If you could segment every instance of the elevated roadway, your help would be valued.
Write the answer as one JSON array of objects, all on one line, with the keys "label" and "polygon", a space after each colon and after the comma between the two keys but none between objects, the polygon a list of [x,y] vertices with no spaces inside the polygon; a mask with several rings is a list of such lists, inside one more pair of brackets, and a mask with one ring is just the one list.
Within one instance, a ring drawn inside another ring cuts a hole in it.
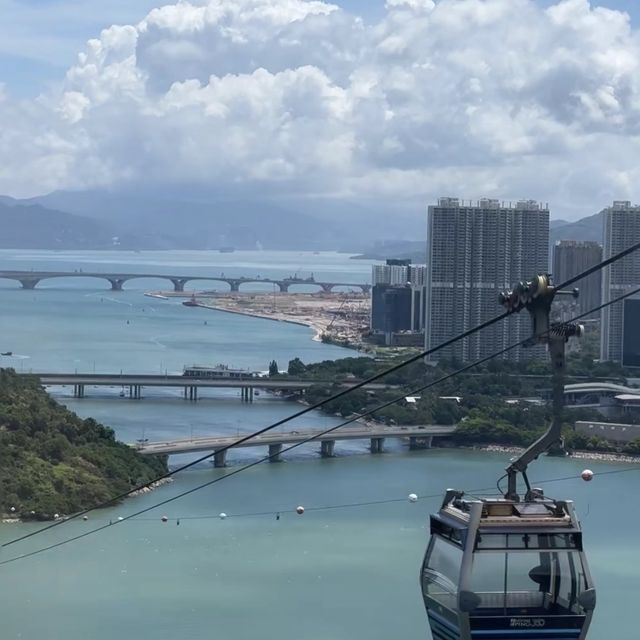
[{"label": "elevated roadway", "polygon": [[[350,428],[341,428],[328,434],[322,435],[323,431],[311,430],[266,433],[234,446],[234,448],[265,446],[269,448],[270,461],[279,461],[283,446],[303,442],[312,438],[321,444],[320,454],[324,457],[334,456],[335,441],[369,439],[371,453],[381,453],[384,449],[384,439],[389,438],[399,438],[408,440],[410,448],[427,448],[431,446],[433,437],[451,436],[457,427],[448,425],[429,425],[423,426],[369,427],[361,426]],[[209,436],[200,438],[150,442],[139,442],[130,445],[145,455],[165,455],[205,451],[214,451],[214,463],[216,467],[226,466],[226,450],[222,450],[235,444],[239,437],[219,436]]]},{"label": "elevated roadway", "polygon": [[317,281],[313,278],[304,278],[292,277],[280,279],[274,278],[250,277],[228,277],[223,274],[216,276],[181,275],[171,274],[91,272],[35,271],[0,270],[0,278],[19,281],[23,289],[33,290],[41,281],[57,278],[96,278],[108,281],[113,291],[121,291],[126,282],[136,279],[162,279],[171,282],[175,292],[183,292],[186,284],[195,281],[207,281],[222,282],[229,285],[230,291],[235,292],[239,291],[241,285],[251,283],[273,284],[277,286],[281,292],[287,292],[292,285],[318,286],[321,291],[330,292],[336,287],[347,287],[358,288],[364,293],[369,293],[371,285],[363,283],[326,282]]},{"label": "elevated roadway", "polygon": [[[358,381],[308,380],[286,378],[200,378],[178,375],[120,374],[39,373],[34,375],[45,386],[74,386],[74,397],[85,397],[87,387],[117,387],[128,388],[130,397],[137,399],[142,398],[142,388],[147,387],[171,387],[184,389],[184,399],[197,400],[198,388],[238,388],[242,390],[242,400],[251,401],[255,390],[291,392],[301,392],[315,385],[336,385],[343,389],[353,387]],[[378,391],[397,388],[396,386],[379,383],[370,383],[361,388],[370,391]]]}]

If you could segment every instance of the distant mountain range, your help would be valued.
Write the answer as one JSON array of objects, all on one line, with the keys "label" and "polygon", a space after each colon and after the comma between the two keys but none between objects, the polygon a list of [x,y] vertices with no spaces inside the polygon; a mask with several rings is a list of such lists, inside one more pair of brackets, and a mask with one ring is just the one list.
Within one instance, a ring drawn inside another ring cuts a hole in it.
[{"label": "distant mountain range", "polygon": [[285,250],[301,249],[350,251],[362,249],[379,237],[407,226],[397,224],[382,212],[348,202],[337,203],[324,198],[277,200],[267,196],[260,198],[240,193],[216,194],[193,193],[189,198],[180,198],[170,193],[116,192],[105,190],[76,192],[61,191],[21,201],[12,201],[13,205],[35,204],[61,212],[67,212],[105,225],[121,242],[139,249],[217,249],[224,246],[247,250],[259,248]]},{"label": "distant mountain range", "polygon": [[27,205],[3,196],[0,200],[0,248],[15,248],[34,249],[38,248],[57,249],[77,249],[92,248],[96,249],[112,247],[114,242],[112,229],[103,223],[60,211],[49,209],[36,204]]},{"label": "distant mountain range", "polygon": [[[551,220],[549,236],[550,242],[550,257],[552,254],[552,248],[557,241],[562,240],[594,241],[602,243],[603,239],[603,214],[601,212],[573,222],[562,220]],[[403,241],[381,242],[366,250],[355,258],[361,259],[384,260],[389,258],[410,259],[413,264],[424,264],[426,260],[426,239],[418,241]]]},{"label": "distant mountain range", "polygon": [[[320,198],[281,201],[268,197],[260,198],[239,193],[226,195],[193,193],[189,200],[171,194],[93,190],[77,192],[61,191],[23,201],[0,195],[0,248],[87,249],[203,249],[214,250],[224,247],[248,250],[258,248],[282,250],[330,250],[363,253],[362,257],[374,259],[409,258],[415,263],[424,263],[427,241],[397,239],[408,235],[421,236],[424,228],[423,213],[414,207],[389,213],[374,202],[362,204]],[[550,223],[550,244],[559,239],[602,240],[602,214],[597,214],[572,223],[560,219]],[[383,242],[376,242],[376,238],[388,238]]]},{"label": "distant mountain range", "polygon": [[550,225],[550,243],[552,247],[557,240],[575,240],[603,242],[603,213],[602,212],[586,217],[574,222],[557,221],[563,224]]}]

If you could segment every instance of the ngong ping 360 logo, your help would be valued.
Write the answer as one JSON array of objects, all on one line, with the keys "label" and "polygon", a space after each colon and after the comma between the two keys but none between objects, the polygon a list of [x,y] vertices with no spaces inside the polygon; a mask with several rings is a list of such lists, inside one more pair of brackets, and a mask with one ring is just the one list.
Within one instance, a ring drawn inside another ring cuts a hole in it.
[{"label": "ngong ping 360 logo", "polygon": [[541,628],[545,626],[546,622],[544,618],[510,618],[510,627],[531,628]]}]

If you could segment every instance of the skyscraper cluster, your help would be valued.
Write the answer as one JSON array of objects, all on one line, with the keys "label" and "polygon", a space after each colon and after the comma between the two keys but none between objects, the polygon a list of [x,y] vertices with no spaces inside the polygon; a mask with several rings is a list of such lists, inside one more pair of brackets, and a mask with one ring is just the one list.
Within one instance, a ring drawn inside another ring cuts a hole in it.
[{"label": "skyscraper cluster", "polygon": [[[603,245],[595,241],[561,240],[554,243],[552,265],[549,260],[549,207],[531,199],[505,203],[494,198],[470,201],[447,197],[428,207],[427,266],[416,266],[405,260],[388,260],[386,264],[373,266],[371,327],[374,333],[385,336],[385,344],[394,344],[399,334],[423,335],[425,349],[431,349],[501,314],[497,294],[522,280],[527,280],[540,273],[552,273],[554,284],[560,284],[640,241],[640,207],[627,201],[615,201],[603,211]],[[588,314],[583,318],[600,329],[600,359],[640,367],[640,296],[633,296],[623,302]],[[557,320],[587,313],[601,304],[640,286],[640,255],[638,251],[572,284],[580,290],[578,300],[567,298]],[[440,350],[431,359],[435,361],[445,358],[465,362],[482,359],[530,336],[532,328],[529,313],[520,313]],[[540,349],[516,348],[504,354],[504,358],[519,360],[541,353]]]}]

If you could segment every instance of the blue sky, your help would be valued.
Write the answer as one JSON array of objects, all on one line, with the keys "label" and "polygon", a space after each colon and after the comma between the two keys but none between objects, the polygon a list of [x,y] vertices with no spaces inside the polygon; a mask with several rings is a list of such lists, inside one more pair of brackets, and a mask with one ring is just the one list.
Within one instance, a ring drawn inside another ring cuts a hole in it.
[{"label": "blue sky", "polygon": [[[0,80],[10,94],[19,97],[35,96],[63,77],[65,72],[75,61],[87,40],[98,35],[101,29],[114,24],[125,24],[138,22],[151,9],[162,4],[159,0],[46,0],[0,0]],[[336,2],[349,11],[360,15],[368,21],[376,21],[384,12],[384,0],[341,0]],[[634,25],[640,24],[640,3],[636,0],[603,0],[591,3],[629,12]],[[543,5],[553,4],[555,0],[538,0]]]}]

